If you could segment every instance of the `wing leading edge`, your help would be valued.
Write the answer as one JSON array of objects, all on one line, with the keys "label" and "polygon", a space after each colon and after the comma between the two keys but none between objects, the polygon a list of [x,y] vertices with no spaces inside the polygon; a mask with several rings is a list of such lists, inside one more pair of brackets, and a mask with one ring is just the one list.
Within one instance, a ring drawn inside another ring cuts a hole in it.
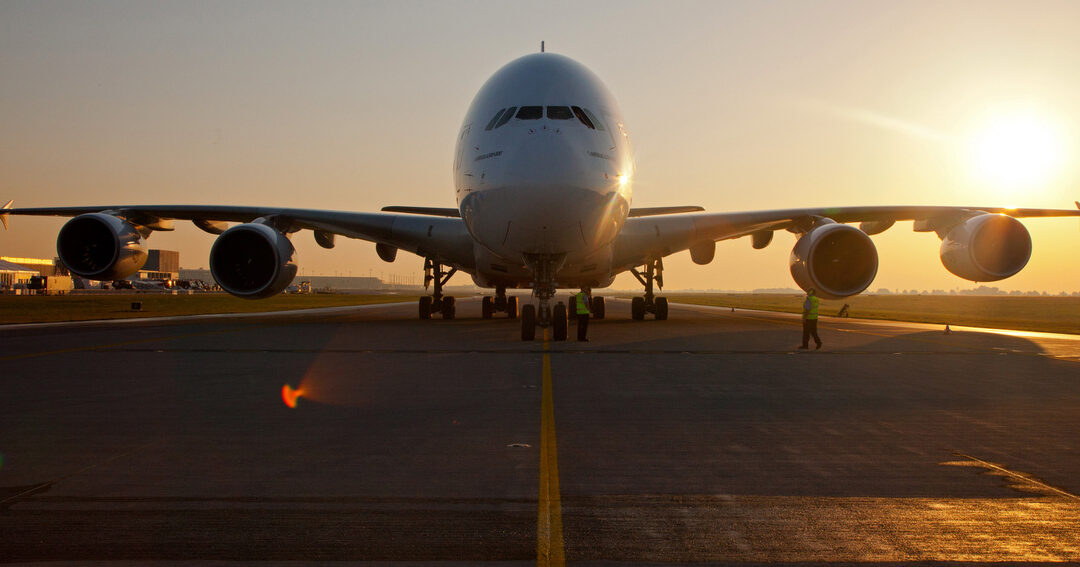
[{"label": "wing leading edge", "polygon": [[834,207],[722,213],[685,214],[660,217],[628,218],[616,241],[615,265],[622,269],[628,269],[701,244],[759,234],[771,236],[772,231],[785,230],[797,233],[806,232],[821,219],[830,219],[838,223],[862,223],[860,228],[868,234],[878,234],[899,221],[915,221],[915,231],[941,231],[953,226],[975,214],[987,213],[1008,215],[1017,218],[1052,217],[1080,217],[1080,202],[1076,202],[1077,210],[986,207],[905,206]]},{"label": "wing leading edge", "polygon": [[258,219],[272,219],[275,225],[287,232],[314,230],[318,241],[320,234],[335,234],[391,246],[426,257],[433,258],[462,269],[470,269],[474,263],[473,241],[461,219],[386,213],[363,213],[325,210],[235,206],[141,205],[134,206],[55,207],[45,208],[5,208],[3,212],[5,228],[8,215],[73,217],[89,213],[108,213],[127,220],[148,230],[172,230],[171,220],[188,220],[207,232],[220,233],[223,222],[249,223]]}]

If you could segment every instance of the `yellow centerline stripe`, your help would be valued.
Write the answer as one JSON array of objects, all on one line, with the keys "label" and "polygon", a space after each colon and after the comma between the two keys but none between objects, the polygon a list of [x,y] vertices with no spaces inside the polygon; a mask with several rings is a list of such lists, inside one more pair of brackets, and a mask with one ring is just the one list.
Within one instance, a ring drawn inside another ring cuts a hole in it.
[{"label": "yellow centerline stripe", "polygon": [[552,388],[552,381],[548,336],[546,328],[544,334],[542,365],[542,385],[540,467],[537,540],[537,567],[565,566],[565,557],[561,513],[561,508]]}]

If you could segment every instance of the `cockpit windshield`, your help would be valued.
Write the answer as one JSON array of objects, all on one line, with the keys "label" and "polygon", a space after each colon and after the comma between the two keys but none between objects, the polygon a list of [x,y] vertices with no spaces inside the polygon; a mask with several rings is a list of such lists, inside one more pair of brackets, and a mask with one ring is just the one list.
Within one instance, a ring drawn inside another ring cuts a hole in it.
[{"label": "cockpit windshield", "polygon": [[557,120],[568,120],[573,118],[573,115],[569,107],[561,106],[547,106],[547,115],[548,119]]},{"label": "cockpit windshield", "polygon": [[498,120],[500,119],[506,108],[504,108],[499,110],[496,114],[489,122],[486,126],[484,130],[492,130],[495,126]]},{"label": "cockpit windshield", "polygon": [[517,119],[526,120],[536,120],[543,117],[543,107],[539,106],[522,106],[518,111],[516,117]]},{"label": "cockpit windshield", "polygon": [[[538,120],[545,117],[545,106],[514,106],[498,110],[488,123],[484,129],[488,131],[499,128],[508,123],[511,119],[526,120]],[[577,106],[546,106],[546,118],[550,120],[572,120],[576,118],[581,124],[590,129],[603,131],[605,129],[593,113],[587,109]]]}]

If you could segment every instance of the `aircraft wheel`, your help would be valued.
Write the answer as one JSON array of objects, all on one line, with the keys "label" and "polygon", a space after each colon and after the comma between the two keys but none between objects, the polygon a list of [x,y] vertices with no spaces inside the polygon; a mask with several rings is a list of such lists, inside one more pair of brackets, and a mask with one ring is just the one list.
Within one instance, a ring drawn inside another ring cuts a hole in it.
[{"label": "aircraft wheel", "polygon": [[521,309],[521,339],[524,341],[534,341],[536,332],[536,310],[534,305],[530,304],[526,304]]},{"label": "aircraft wheel", "polygon": [[456,313],[455,297],[450,296],[444,296],[442,304],[442,318],[445,320],[454,320]]},{"label": "aircraft wheel", "polygon": [[552,319],[553,325],[553,337],[555,341],[565,341],[567,338],[568,328],[567,310],[565,306],[561,304],[555,306]]},{"label": "aircraft wheel", "polygon": [[495,306],[494,298],[490,296],[484,296],[482,299],[482,319],[491,319],[494,311]]},{"label": "aircraft wheel", "polygon": [[655,320],[667,320],[668,316],[668,300],[664,297],[660,297],[655,300]]},{"label": "aircraft wheel", "polygon": [[510,319],[518,319],[519,303],[518,297],[511,296],[507,298],[506,305],[506,311]]},{"label": "aircraft wheel", "polygon": [[432,314],[432,296],[424,296],[419,299],[419,315],[420,319],[425,320],[430,319]]},{"label": "aircraft wheel", "polygon": [[594,319],[605,319],[605,301],[603,297],[594,297],[591,304],[592,315]]},{"label": "aircraft wheel", "polygon": [[645,303],[643,297],[634,297],[632,300],[631,310],[632,312],[632,319],[637,320],[643,320],[645,315]]}]

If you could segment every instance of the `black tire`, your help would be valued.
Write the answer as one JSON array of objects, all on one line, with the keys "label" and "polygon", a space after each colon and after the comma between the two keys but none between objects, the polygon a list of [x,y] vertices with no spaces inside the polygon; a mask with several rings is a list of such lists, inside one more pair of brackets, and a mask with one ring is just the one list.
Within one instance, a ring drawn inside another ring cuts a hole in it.
[{"label": "black tire", "polygon": [[605,319],[605,301],[603,297],[594,297],[592,300],[591,310],[592,308],[592,317],[595,319]]},{"label": "black tire", "polygon": [[655,320],[668,320],[668,300],[664,297],[660,297],[655,300]]},{"label": "black tire", "polygon": [[444,296],[442,303],[442,318],[445,320],[454,320],[456,313],[456,305],[455,298],[451,296]]},{"label": "black tire", "polygon": [[553,327],[553,339],[556,341],[566,341],[568,330],[568,322],[566,306],[559,304],[554,307],[552,319]]},{"label": "black tire", "polygon": [[424,296],[419,299],[419,316],[421,320],[426,320],[431,319],[432,311],[432,296]]},{"label": "black tire", "polygon": [[491,319],[493,313],[495,309],[495,302],[493,297],[489,296],[484,296],[482,299],[482,319]]},{"label": "black tire", "polygon": [[643,320],[645,315],[645,302],[643,297],[634,297],[632,300],[631,310],[632,312],[632,320]]},{"label": "black tire", "polygon": [[535,340],[536,328],[536,310],[534,305],[527,304],[521,307],[521,339],[524,341],[531,341]]},{"label": "black tire", "polygon": [[509,319],[517,319],[519,311],[519,301],[517,297],[512,296],[507,298],[506,307],[506,311],[508,315]]}]

